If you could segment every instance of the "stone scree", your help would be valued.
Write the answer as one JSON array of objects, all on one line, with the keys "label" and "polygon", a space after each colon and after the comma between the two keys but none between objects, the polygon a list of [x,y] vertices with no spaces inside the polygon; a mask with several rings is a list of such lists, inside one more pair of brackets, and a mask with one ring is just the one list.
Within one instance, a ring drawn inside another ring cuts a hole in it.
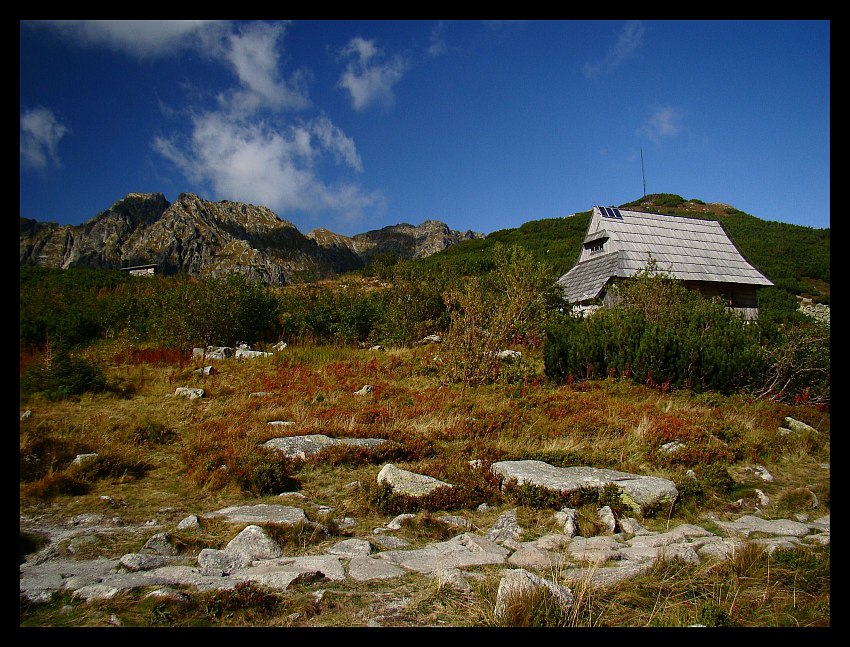
[{"label": "stone scree", "polygon": [[[186,587],[199,591],[226,590],[248,581],[277,590],[285,590],[295,583],[386,580],[390,582],[419,573],[436,579],[442,584],[470,592],[470,581],[484,577],[476,568],[493,564],[504,568],[494,612],[504,609],[509,597],[532,587],[544,587],[564,606],[572,604],[572,593],[567,583],[588,581],[594,587],[609,587],[646,571],[657,559],[678,559],[695,565],[706,559],[725,560],[750,542],[762,546],[768,551],[829,544],[830,526],[828,513],[810,522],[804,513],[797,519],[768,520],[748,514],[731,521],[711,520],[721,535],[692,524],[683,524],[664,532],[646,530],[634,516],[616,519],[608,506],[599,510],[599,518],[607,521],[611,534],[589,537],[577,536],[576,510],[565,509],[552,514],[552,533],[523,542],[524,531],[517,523],[516,508],[503,512],[489,530],[477,528],[462,516],[448,515],[437,518],[460,532],[450,539],[416,547],[393,534],[411,514],[401,514],[383,526],[358,530],[356,520],[346,517],[335,519],[339,527],[361,536],[343,539],[315,554],[287,557],[260,524],[312,524],[322,531],[327,529],[307,519],[305,506],[332,515],[333,509],[310,502],[300,492],[281,493],[281,499],[297,499],[300,505],[266,504],[233,506],[180,520],[175,529],[183,531],[199,530],[204,519],[220,518],[245,527],[222,549],[205,548],[196,554],[179,554],[168,528],[154,520],[135,527],[124,525],[119,516],[106,521],[100,514],[79,515],[62,526],[46,527],[36,519],[20,518],[20,530],[44,534],[49,545],[20,563],[20,594],[33,603],[49,601],[54,593],[64,591],[86,601],[108,599],[127,589],[149,589],[145,595],[186,598]],[[537,461],[506,461],[492,464],[495,472],[532,482],[553,482],[556,488],[616,482],[637,502],[647,502],[673,495],[666,480],[592,468],[559,468]],[[127,531],[148,535],[139,551],[111,559],[76,560],[58,556],[57,542],[69,538],[69,553],[85,543],[98,541],[98,535]],[[447,483],[385,464],[381,480],[420,494]],[[303,455],[326,444],[293,437],[291,451]],[[558,567],[562,584],[546,579]]]}]

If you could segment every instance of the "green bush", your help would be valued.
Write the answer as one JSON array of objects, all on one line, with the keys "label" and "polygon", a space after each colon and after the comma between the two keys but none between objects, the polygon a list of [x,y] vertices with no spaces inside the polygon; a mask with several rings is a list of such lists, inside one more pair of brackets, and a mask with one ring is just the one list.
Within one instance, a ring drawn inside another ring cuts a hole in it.
[{"label": "green bush", "polygon": [[294,464],[292,459],[274,450],[265,449],[247,454],[240,455],[240,459],[232,469],[236,482],[241,489],[255,496],[259,497],[297,489],[298,483],[292,476]]},{"label": "green bush", "polygon": [[249,279],[240,274],[231,274],[223,278],[214,277],[197,280],[166,280],[159,282],[145,297],[146,313],[144,329],[139,331],[142,337],[166,347],[178,348],[187,351],[194,347],[220,345],[233,346],[238,340],[252,343],[275,340],[279,337],[279,300],[267,285]]},{"label": "green bush", "polygon": [[679,281],[655,272],[651,262],[647,269],[629,281],[613,288],[620,302],[614,307],[602,309],[587,318],[564,315],[548,328],[544,350],[544,362],[547,376],[558,382],[620,375],[648,385],[690,389],[699,392],[711,389],[728,395],[755,384],[764,366],[759,325],[747,323],[717,300],[708,300],[684,287]]},{"label": "green bush", "polygon": [[380,293],[379,315],[375,323],[374,338],[386,344],[407,345],[415,342],[427,335],[442,332],[448,329],[449,317],[444,299],[442,294],[455,279],[444,276],[442,272],[426,266],[415,265],[407,260],[394,265],[390,286]]},{"label": "green bush", "polygon": [[766,364],[755,392],[760,397],[800,404],[826,404],[830,402],[831,361],[830,326],[818,322],[809,321],[796,325],[786,325],[779,328],[777,338],[763,350]]},{"label": "green bush", "polygon": [[548,263],[536,259],[532,253],[517,244],[509,247],[498,244],[493,247],[494,269],[483,277],[468,277],[459,287],[447,291],[444,297],[452,320],[442,345],[442,356],[446,364],[449,380],[470,383],[482,383],[513,380],[520,381],[528,376],[527,366],[522,362],[513,365],[509,362],[503,363],[498,357],[498,352],[507,349],[521,340],[542,338],[551,312],[561,304],[561,290],[555,284],[556,277]]},{"label": "green bush", "polygon": [[757,294],[759,313],[759,324],[765,329],[771,326],[778,326],[784,324],[799,324],[808,320],[807,316],[798,310],[799,302],[796,296],[787,290],[773,286],[758,289]]},{"label": "green bush", "polygon": [[70,348],[94,341],[106,334],[106,323],[104,317],[112,292],[119,286],[128,281],[128,275],[116,270],[70,269],[65,270],[28,266],[20,267],[19,282],[19,311],[20,339],[22,347],[35,348],[43,347],[49,340],[60,340]]},{"label": "green bush", "polygon": [[660,207],[666,206],[673,207],[677,207],[683,204],[685,201],[683,197],[675,194],[669,194],[664,193],[660,194],[656,194],[652,196],[651,203],[653,206]]},{"label": "green bush", "polygon": [[282,335],[292,341],[308,341],[316,343],[350,344],[369,340],[380,317],[380,296],[373,290],[367,290],[355,284],[346,284],[343,288],[311,284],[288,287],[280,297],[279,317]]},{"label": "green bush", "polygon": [[29,365],[20,377],[20,390],[22,397],[40,393],[50,400],[61,400],[88,392],[97,393],[105,391],[107,387],[106,377],[100,367],[85,359],[72,357],[66,349],[59,349],[55,351],[49,351],[42,362]]}]

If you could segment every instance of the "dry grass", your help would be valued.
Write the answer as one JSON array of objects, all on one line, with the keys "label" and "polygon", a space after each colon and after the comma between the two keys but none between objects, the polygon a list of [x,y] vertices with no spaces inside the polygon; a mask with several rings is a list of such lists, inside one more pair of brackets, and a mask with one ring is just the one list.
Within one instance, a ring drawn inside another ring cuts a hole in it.
[{"label": "dry grass", "polygon": [[[688,468],[698,474],[698,482],[674,509],[643,521],[660,529],[714,514],[722,519],[730,502],[758,487],[773,500],[762,512],[775,518],[808,509],[812,516],[829,513],[829,432],[829,412],[733,397],[661,392],[614,379],[559,387],[539,379],[532,382],[469,387],[445,382],[433,363],[434,348],[394,349],[382,353],[348,348],[291,346],[273,357],[244,361],[206,361],[218,370],[208,377],[194,371],[203,365],[159,366],[120,363],[114,358],[133,354],[100,346],[99,355],[113,359],[105,368],[111,392],[52,403],[36,396],[20,404],[33,415],[20,421],[21,514],[66,518],[89,511],[123,518],[128,526],[154,519],[174,521],[229,505],[279,501],[278,492],[297,489],[314,502],[334,508],[334,517],[352,516],[361,528],[383,525],[391,518],[369,498],[369,488],[385,461],[462,485],[475,493],[461,508],[443,507],[419,511],[416,522],[400,534],[419,544],[444,537],[432,514],[462,514],[482,530],[490,527],[500,512],[516,506],[467,466],[467,462],[533,458],[559,465],[586,464],[671,478],[684,488]],[[542,626],[677,626],[695,624],[750,626],[829,625],[828,546],[817,558],[741,554],[726,563],[701,565],[658,564],[647,574],[609,590],[595,590],[588,582],[571,583],[576,602],[568,614],[536,601],[516,609],[513,623]],[[89,606],[63,597],[47,606],[21,608],[21,626],[97,626],[110,624],[112,615],[133,626],[362,626],[377,618],[383,626],[493,626],[504,622],[491,617],[499,570],[482,569],[486,579],[472,581],[471,592],[459,592],[418,576],[399,582],[388,597],[385,584],[307,585],[284,594],[247,590],[231,594],[194,596],[191,603],[143,600],[133,593]],[[258,445],[273,437],[304,434],[387,438],[395,454],[328,454],[325,460],[276,465],[260,461]],[[552,532],[551,511],[520,503],[518,520],[530,539]],[[140,548],[128,534],[77,549],[77,555],[116,556]],[[92,475],[68,467],[77,454],[91,452],[111,457],[102,471]],[[819,432],[786,437],[776,431],[788,415],[815,425]],[[207,546],[224,546],[234,530],[207,523],[199,540]],[[287,544],[296,552],[349,536],[307,537],[306,529]],[[719,464],[739,478],[729,492],[710,473]],[[178,385],[204,388],[207,397],[193,401],[173,395]],[[661,443],[682,440],[690,449],[676,458],[658,452]],[[765,483],[743,469],[756,463],[767,466],[776,479]],[[186,552],[200,547],[198,537],[176,533]],[[492,497],[490,511],[475,511],[484,497]],[[367,383],[376,389],[365,397],[353,393]],[[291,427],[269,427],[271,420],[294,421]],[[564,584],[561,572],[550,577]],[[529,361],[540,362],[529,349]]]}]

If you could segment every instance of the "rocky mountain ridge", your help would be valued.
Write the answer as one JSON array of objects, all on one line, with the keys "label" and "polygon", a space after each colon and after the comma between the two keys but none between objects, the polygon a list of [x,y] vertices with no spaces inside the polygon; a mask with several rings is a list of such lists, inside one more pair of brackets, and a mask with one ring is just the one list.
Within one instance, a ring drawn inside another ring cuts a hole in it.
[{"label": "rocky mountain ridge", "polygon": [[428,256],[466,239],[482,238],[484,234],[451,230],[445,223],[428,219],[417,227],[404,223],[347,237],[321,228],[304,235],[291,223],[265,207],[229,201],[211,202],[191,193],[181,193],[174,203],[169,203],[162,193],[131,193],[82,225],[61,225],[20,217],[20,264],[66,269],[72,267],[109,269],[152,264],[163,274],[185,273],[191,276],[218,276],[235,272],[272,284],[285,284],[300,279],[318,280],[362,267],[375,255],[385,253],[412,260]]}]

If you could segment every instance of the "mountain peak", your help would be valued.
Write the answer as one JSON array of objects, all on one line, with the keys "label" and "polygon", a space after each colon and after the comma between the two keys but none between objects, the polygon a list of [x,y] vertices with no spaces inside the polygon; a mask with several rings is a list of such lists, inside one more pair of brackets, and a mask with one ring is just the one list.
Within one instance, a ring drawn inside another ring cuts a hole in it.
[{"label": "mountain peak", "polygon": [[404,223],[348,237],[320,227],[304,235],[290,222],[281,218],[269,208],[227,200],[212,203],[191,192],[180,193],[174,203],[169,203],[162,193],[134,193],[115,202],[110,208],[79,226],[64,226],[21,219],[20,264],[61,268],[80,267],[111,269],[144,264],[156,264],[159,272],[204,276],[239,272],[269,283],[283,284],[303,275],[324,278],[362,267],[377,253],[393,253],[404,259],[418,259],[443,250],[461,240],[484,235],[453,231],[442,221],[426,220],[417,227]]}]

